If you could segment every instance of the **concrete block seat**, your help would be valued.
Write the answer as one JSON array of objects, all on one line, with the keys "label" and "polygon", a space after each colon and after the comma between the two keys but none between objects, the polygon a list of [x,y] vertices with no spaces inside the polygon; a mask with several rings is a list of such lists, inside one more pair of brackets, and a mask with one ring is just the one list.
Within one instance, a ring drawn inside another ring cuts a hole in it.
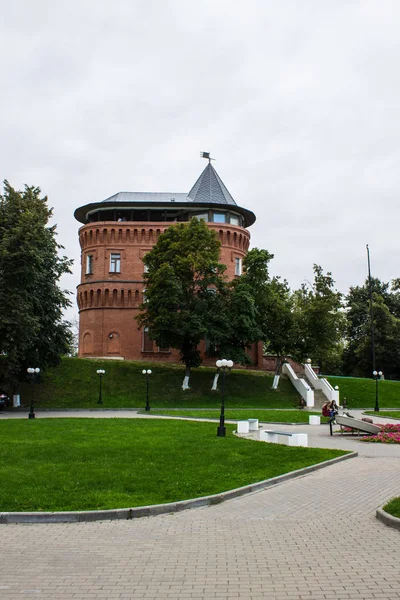
[{"label": "concrete block seat", "polygon": [[308,447],[308,435],[305,433],[296,433],[284,431],[268,430],[260,430],[260,441],[266,441],[264,442],[283,444],[291,446],[299,446]]},{"label": "concrete block seat", "polygon": [[237,424],[237,433],[241,433],[244,434],[249,433],[249,422],[248,420],[244,420],[242,421],[238,421]]},{"label": "concrete block seat", "polygon": [[252,431],[258,431],[259,422],[258,419],[249,419],[247,420],[242,420],[237,422],[237,433],[248,433]]}]

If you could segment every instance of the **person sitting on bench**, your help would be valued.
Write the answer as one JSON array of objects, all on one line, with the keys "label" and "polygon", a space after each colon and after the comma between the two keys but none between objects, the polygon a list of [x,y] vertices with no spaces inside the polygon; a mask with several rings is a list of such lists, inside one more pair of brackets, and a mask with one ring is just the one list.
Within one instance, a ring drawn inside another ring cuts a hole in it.
[{"label": "person sitting on bench", "polygon": [[327,401],[323,404],[322,409],[322,416],[329,417],[334,423],[335,417],[338,413],[338,407],[335,401],[333,399],[331,402]]},{"label": "person sitting on bench", "polygon": [[326,417],[330,417],[330,403],[331,402],[327,401],[323,404],[322,409],[322,416]]}]

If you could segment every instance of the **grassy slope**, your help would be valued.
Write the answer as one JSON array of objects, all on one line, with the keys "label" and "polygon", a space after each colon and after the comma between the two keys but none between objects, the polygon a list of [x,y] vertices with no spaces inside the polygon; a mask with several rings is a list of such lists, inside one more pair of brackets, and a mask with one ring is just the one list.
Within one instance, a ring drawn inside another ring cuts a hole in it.
[{"label": "grassy slope", "polygon": [[0,421],[0,482],[0,511],[81,510],[116,508],[168,502],[217,493],[262,480],[345,454],[341,451],[305,448],[261,443],[232,436],[233,425],[228,425],[227,438],[217,438],[214,424],[180,421],[124,419],[70,419],[8,420]]},{"label": "grassy slope", "polygon": [[[47,371],[44,376],[44,382],[35,386],[36,405],[40,408],[99,408],[98,403],[99,380],[95,370],[104,368],[106,373],[103,379],[103,408],[140,408],[145,406],[146,392],[145,377],[141,372],[144,367],[150,367],[153,372],[149,379],[150,387],[150,403],[153,408],[218,408],[221,400],[221,391],[211,392],[211,387],[215,370],[211,368],[201,368],[193,371],[190,390],[183,392],[181,388],[183,377],[183,367],[179,365],[153,364],[124,361],[107,361],[71,358],[65,358],[59,367]],[[247,407],[267,409],[282,408],[292,408],[298,405],[298,394],[287,379],[281,378],[278,391],[271,390],[272,377],[263,372],[255,371],[235,370],[226,377],[226,403],[228,408],[243,408]],[[346,398],[349,408],[373,408],[375,404],[375,383],[372,379],[328,377],[331,384],[339,386],[341,402]],[[400,408],[400,382],[385,381],[379,382],[379,408]],[[21,401],[24,406],[29,405],[31,390],[28,386],[23,386],[21,392]]]},{"label": "grassy slope", "polygon": [[[100,368],[105,369],[106,373],[103,378],[103,408],[139,408],[145,406],[146,394],[146,378],[141,372],[144,367],[149,368],[149,364],[125,361],[107,361],[69,358],[65,358],[59,367],[47,371],[44,377],[44,383],[35,385],[36,405],[41,408],[98,408],[99,379],[96,370]],[[221,391],[211,392],[215,369],[202,368],[194,370],[190,381],[191,389],[184,392],[181,389],[184,371],[182,366],[155,364],[150,366],[153,374],[149,376],[150,402],[152,407],[168,408],[183,407],[218,408],[221,400]],[[261,372],[240,370],[231,372],[226,378],[225,394],[227,404],[233,407],[292,408],[297,405],[299,396],[289,381],[281,379],[279,391],[271,390],[272,377]],[[27,407],[30,397],[30,391],[26,386],[22,389],[21,402]]]},{"label": "grassy slope", "polygon": [[[349,409],[360,408],[375,408],[375,396],[376,384],[373,379],[355,378],[327,377],[332,386],[339,385],[340,397],[340,402],[343,403],[343,399],[346,398]],[[379,404],[380,408],[400,408],[400,382],[387,380],[383,380],[378,383],[379,387]]]}]

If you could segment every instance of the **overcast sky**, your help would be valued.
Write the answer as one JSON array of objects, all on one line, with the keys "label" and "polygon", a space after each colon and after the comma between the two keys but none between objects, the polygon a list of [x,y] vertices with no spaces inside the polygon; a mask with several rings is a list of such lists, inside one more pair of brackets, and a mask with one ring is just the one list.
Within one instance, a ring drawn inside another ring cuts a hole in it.
[{"label": "overcast sky", "polygon": [[346,293],[350,285],[361,285],[367,274],[366,243],[370,245],[372,274],[386,281],[400,276],[398,265],[399,250],[400,68],[400,3],[396,0],[209,0],[68,0],[0,0],[0,177],[19,190],[25,184],[39,186],[48,196],[65,254],[75,259],[74,274],[63,279],[62,286],[74,291],[79,281],[80,252],[74,210],[81,205],[102,200],[119,191],[155,191],[188,192],[206,164],[198,152],[210,151],[217,160],[213,165],[238,204],[253,211],[258,219],[250,229],[253,245],[275,253],[270,272],[286,278],[293,289],[312,278],[313,262],[332,272],[338,289]]}]

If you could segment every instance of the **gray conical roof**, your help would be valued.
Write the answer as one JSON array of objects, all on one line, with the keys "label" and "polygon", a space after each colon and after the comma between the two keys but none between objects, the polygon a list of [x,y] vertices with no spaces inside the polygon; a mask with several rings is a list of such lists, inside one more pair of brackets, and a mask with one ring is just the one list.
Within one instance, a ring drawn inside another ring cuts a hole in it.
[{"label": "gray conical roof", "polygon": [[203,171],[187,196],[187,200],[196,203],[211,203],[236,205],[236,203],[210,162]]}]

